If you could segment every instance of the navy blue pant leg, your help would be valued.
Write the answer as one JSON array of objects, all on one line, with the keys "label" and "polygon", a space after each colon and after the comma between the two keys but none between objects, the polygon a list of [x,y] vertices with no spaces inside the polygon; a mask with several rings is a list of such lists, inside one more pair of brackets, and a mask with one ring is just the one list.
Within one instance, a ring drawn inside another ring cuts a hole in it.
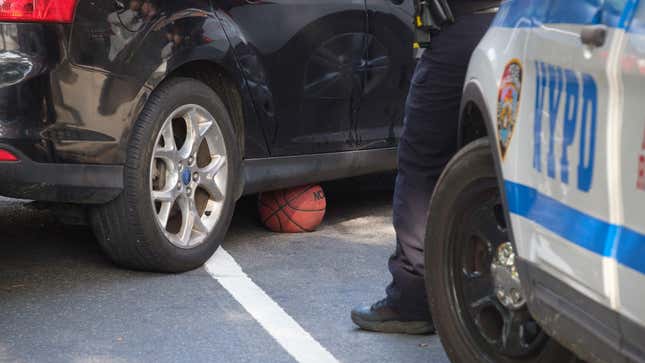
[{"label": "navy blue pant leg", "polygon": [[389,268],[394,280],[386,289],[389,305],[396,307],[405,319],[420,320],[430,318],[424,280],[424,245],[429,204],[436,183],[445,166],[457,150],[457,134],[459,110],[463,86],[470,56],[493,18],[489,15],[461,16],[458,21],[432,40],[431,48],[427,49],[417,65],[406,104],[406,115],[398,152],[399,169],[393,199],[393,222],[397,238],[396,250],[389,261]]}]

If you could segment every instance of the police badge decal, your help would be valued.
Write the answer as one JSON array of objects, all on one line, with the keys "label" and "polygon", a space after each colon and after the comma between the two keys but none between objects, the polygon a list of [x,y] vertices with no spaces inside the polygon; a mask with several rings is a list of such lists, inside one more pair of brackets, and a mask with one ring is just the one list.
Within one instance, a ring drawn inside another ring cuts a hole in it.
[{"label": "police badge decal", "polygon": [[522,67],[519,59],[512,59],[506,66],[504,70],[498,95],[497,116],[497,125],[500,149],[503,160],[511,142],[517,119],[521,92],[522,74]]}]

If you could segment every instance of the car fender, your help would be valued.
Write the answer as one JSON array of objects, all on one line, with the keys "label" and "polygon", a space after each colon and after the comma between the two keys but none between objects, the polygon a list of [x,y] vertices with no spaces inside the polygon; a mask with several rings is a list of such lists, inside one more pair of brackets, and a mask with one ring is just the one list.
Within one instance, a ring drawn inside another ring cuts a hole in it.
[{"label": "car fender", "polygon": [[[144,20],[123,39],[115,39],[114,33],[120,23],[108,20],[118,15],[106,5],[87,1],[79,2],[75,21],[70,30],[70,39],[66,57],[52,71],[52,88],[54,109],[58,112],[47,130],[57,138],[51,140],[54,158],[67,163],[123,164],[126,159],[127,146],[132,128],[152,92],[171,76],[194,76],[208,84],[208,76],[222,74],[229,81],[226,90],[235,90],[239,112],[231,112],[239,135],[240,153],[267,156],[265,140],[259,131],[254,132],[255,113],[244,81],[221,23],[212,10],[208,1],[202,3],[202,9],[189,8],[177,3],[171,4],[150,21]],[[172,34],[181,34],[181,39],[174,39]],[[226,103],[228,95],[220,95]]]},{"label": "car fender", "polygon": [[[195,77],[215,88],[222,100],[232,109],[239,105],[240,110],[230,110],[235,129],[238,134],[239,153],[243,158],[248,151],[254,157],[268,156],[264,137],[257,124],[255,111],[252,106],[252,101],[247,84],[240,69],[227,36],[221,24],[221,20],[212,13],[203,13],[199,17],[208,17],[208,21],[200,29],[203,33],[203,38],[201,43],[172,52],[167,58],[151,59],[157,66],[147,76],[137,97],[136,108],[133,113],[137,115],[142,111],[148,97],[167,79],[174,76],[184,76]],[[194,13],[184,11],[171,16],[176,21],[196,17]],[[211,82],[216,82],[215,77],[222,77],[226,82],[226,86],[220,89]],[[241,99],[234,102],[230,100],[230,91]],[[249,144],[249,151],[244,147]]]},{"label": "car fender", "polygon": [[[485,95],[492,95],[496,96],[497,90],[493,89],[484,90],[486,84],[496,86],[497,83],[492,78],[495,73],[490,66],[487,68],[484,64],[490,63],[479,62],[478,68],[486,67],[486,69],[479,69],[479,71],[474,71],[471,61],[471,69],[478,74],[489,75],[488,79],[483,80],[470,75],[464,87],[460,111],[458,135],[458,144],[460,149],[469,143],[476,140],[467,130],[469,121],[467,115],[470,112],[469,107],[476,107],[481,116],[481,123],[474,127],[479,129],[478,135],[488,138],[491,154],[494,161],[495,171],[499,188],[508,230],[508,236],[515,250],[517,250],[515,239],[512,227],[507,196],[502,168],[502,161],[498,145],[497,127],[495,115],[491,112],[487,102],[492,102],[493,106],[495,101],[487,100]],[[531,285],[528,283],[530,276],[521,263],[518,268],[523,285],[522,286],[524,295],[529,297]]]}]

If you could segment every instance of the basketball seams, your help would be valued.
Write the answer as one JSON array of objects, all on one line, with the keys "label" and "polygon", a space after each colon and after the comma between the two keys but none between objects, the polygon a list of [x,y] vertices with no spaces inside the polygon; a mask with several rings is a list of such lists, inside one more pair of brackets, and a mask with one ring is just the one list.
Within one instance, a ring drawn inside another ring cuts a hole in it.
[{"label": "basketball seams", "polygon": [[288,228],[286,228],[281,231],[284,233],[291,233],[304,232],[308,232],[308,231],[298,224],[293,221],[285,212],[283,212],[278,216],[284,217],[284,226]]},{"label": "basketball seams", "polygon": [[[316,187],[316,185],[311,185],[310,183],[304,190],[293,197],[287,200],[286,197],[284,198],[287,204],[291,203],[292,202],[302,196],[310,190]],[[284,190],[283,193],[284,195]]]},{"label": "basketball seams", "polygon": [[[325,204],[325,198],[316,200],[315,195],[313,200],[306,199],[298,202],[298,206],[293,206],[290,204],[297,200],[313,189],[318,188],[322,190],[318,185],[309,184],[301,190],[297,191],[298,188],[293,188],[298,192],[294,195],[288,196],[295,191],[283,189],[271,192],[260,195],[258,207],[265,212],[271,212],[261,221],[268,227],[279,227],[279,232],[288,232],[292,233],[301,232],[313,232],[317,228],[308,229],[296,221],[296,212],[307,214],[325,212],[327,208],[311,209],[303,209],[298,207],[301,203],[305,207],[312,204],[316,205]],[[307,217],[301,222],[308,224],[312,221],[317,221],[313,223],[319,224],[321,222],[316,220],[316,216]],[[273,218],[277,219],[278,226],[275,225]]]},{"label": "basketball seams", "polygon": [[279,215],[275,215],[276,220],[277,219],[279,226],[280,231],[284,230],[283,229],[282,222],[280,218],[279,219]]},{"label": "basketball seams", "polygon": [[295,210],[295,211],[304,212],[319,212],[326,211],[326,208],[316,209],[302,209],[289,205],[288,206],[289,208]]},{"label": "basketball seams", "polygon": [[288,206],[293,209],[299,211],[312,211],[312,212],[325,210],[328,208],[320,208],[321,206],[326,204],[325,200],[315,199],[316,190],[315,189],[311,192],[314,194],[314,198],[307,198],[306,195],[302,195],[295,199],[289,201]]},{"label": "basketball seams", "polygon": [[280,222],[278,217],[276,216],[274,216],[274,217],[266,221],[265,226],[266,226],[273,230],[277,230],[282,227],[280,227]]},{"label": "basketball seams", "polygon": [[[278,205],[280,205],[278,217],[282,215],[290,222],[298,228],[299,228],[301,232],[307,232],[307,230],[303,228],[290,217],[288,213],[286,213],[285,208],[290,207],[290,202],[296,199],[305,194],[308,189],[307,187],[305,190],[299,193],[295,196],[293,198],[287,199],[286,194],[286,190],[280,190],[275,194],[281,195],[282,199],[285,203],[281,205],[278,201]],[[281,231],[284,231],[284,229],[281,225]]]},{"label": "basketball seams", "polygon": [[300,197],[313,188],[315,188],[317,185],[308,184],[303,190],[295,195],[288,199],[285,197],[287,197],[286,190],[283,190],[283,197],[286,203],[289,203],[296,199]]},{"label": "basketball seams", "polygon": [[[308,191],[317,186],[315,185],[309,185],[307,188],[292,198],[291,198],[287,200],[285,196],[284,195],[284,190],[275,192],[272,192],[271,195],[278,206],[278,208],[268,216],[265,220],[275,215],[284,210],[285,207],[288,206],[292,208],[289,204],[291,202],[305,194]],[[277,197],[276,196],[277,192],[282,192],[283,194],[283,199],[285,200],[285,204],[281,204]]]},{"label": "basketball seams", "polygon": [[[261,221],[263,222],[261,223],[266,224],[275,214],[270,211],[272,211],[274,208],[262,199],[261,195],[258,199],[258,203],[260,204],[259,208],[264,208],[272,213]],[[279,206],[279,204],[275,198],[273,198],[273,200],[276,206]]]},{"label": "basketball seams", "polygon": [[302,227],[301,225],[291,218],[288,214],[283,211],[283,213],[282,214],[286,216],[291,222],[303,231],[306,232],[312,232],[315,230],[310,230]]}]

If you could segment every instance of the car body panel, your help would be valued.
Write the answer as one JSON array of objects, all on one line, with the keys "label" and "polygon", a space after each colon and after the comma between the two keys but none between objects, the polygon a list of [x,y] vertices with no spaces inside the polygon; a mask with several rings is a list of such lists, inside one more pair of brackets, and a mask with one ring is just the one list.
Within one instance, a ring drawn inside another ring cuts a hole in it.
[{"label": "car body panel", "polygon": [[[132,28],[124,29],[117,17],[112,1],[104,2],[79,1],[74,25],[30,24],[3,24],[3,51],[26,55],[28,60],[40,73],[31,75],[17,84],[0,87],[0,105],[18,102],[31,110],[3,116],[0,140],[14,144],[33,160],[44,162],[119,164],[124,162],[129,133],[150,92],[175,69],[195,59],[208,60],[227,70],[234,80],[243,81],[229,52],[230,46],[217,19],[209,13],[210,3],[205,1],[190,2],[194,9],[187,12],[185,2],[180,6],[166,6],[150,19],[142,19]],[[185,34],[200,34],[201,38],[191,47],[168,53],[165,60],[161,53],[168,52],[167,26],[170,22],[181,23]],[[253,137],[254,113],[247,112],[247,151],[258,157],[267,155],[264,140]],[[29,50],[36,48],[40,50],[35,54]]]},{"label": "car body panel", "polygon": [[[109,2],[95,2],[81,1],[78,6],[69,46],[69,58],[74,67],[87,78],[87,84],[75,85],[74,90],[94,90],[92,97],[84,98],[69,91],[66,102],[79,102],[72,109],[81,110],[83,122],[90,123],[87,128],[101,131],[118,141],[117,154],[108,162],[121,163],[125,158],[125,150],[131,126],[141,110],[150,92],[175,70],[185,64],[198,60],[211,62],[224,70],[237,85],[243,99],[249,97],[242,83],[242,78],[230,52],[230,45],[217,18],[213,14],[210,2],[206,0],[192,0],[188,2],[161,1],[149,16],[141,18],[129,14],[127,10],[119,14]],[[247,108],[244,113],[247,151],[258,156],[267,155],[263,137],[257,137],[257,124],[254,119],[254,112]],[[105,164],[109,161],[96,160]]]},{"label": "car body panel", "polygon": [[410,46],[413,42],[414,31],[410,20],[413,16],[414,10],[413,0],[404,0],[399,3],[389,0],[366,0],[368,14],[368,26],[366,63],[363,76],[361,101],[357,124],[360,149],[368,149],[397,146],[402,131],[405,103],[416,62],[414,55],[414,50]]},{"label": "car body panel", "polygon": [[[201,0],[94,1],[78,0],[74,22],[66,24],[0,23],[0,146],[15,151],[28,161],[0,170],[0,192],[8,196],[67,202],[72,189],[83,180],[60,180],[61,185],[48,181],[49,167],[41,168],[44,188],[23,187],[20,177],[32,163],[45,164],[121,166],[125,163],[131,132],[150,95],[170,76],[196,77],[216,89],[229,108],[237,135],[240,158],[256,161],[247,165],[271,165],[269,158],[279,156],[303,156],[331,153],[355,152],[361,149],[384,150],[389,155],[396,144],[402,120],[403,103],[415,61],[409,43],[412,38],[412,25],[401,10],[410,8],[412,0],[394,6],[387,0],[370,0],[370,13],[365,0],[279,1]],[[326,159],[359,160],[361,167],[353,170],[351,161],[333,172],[324,171],[325,178],[356,175],[357,171],[391,170],[396,166],[389,161],[381,164],[368,153],[354,158],[339,154]],[[267,176],[266,182],[254,176],[252,190],[293,183],[283,180],[278,183]],[[111,189],[88,200],[94,203],[106,202],[115,194],[112,186],[119,183],[108,183]],[[288,175],[296,176],[310,173],[310,166],[298,169],[290,168]],[[93,168],[80,167],[72,174],[80,177]],[[275,161],[276,171],[284,164],[282,159]],[[334,169],[321,161],[320,170]],[[59,187],[68,191],[59,194],[54,191]],[[29,177],[28,186],[39,181]],[[114,176],[114,167],[104,171]],[[249,175],[265,175],[249,170]],[[245,188],[241,179],[240,192]]]},{"label": "car body panel", "polygon": [[411,46],[413,31],[410,16],[412,1],[406,0],[399,5],[394,5],[388,0],[345,0],[305,1],[282,0],[269,2],[262,1],[251,3],[232,1],[215,3],[252,94],[254,103],[272,156],[283,156],[355,150],[359,148],[393,147],[397,143],[403,120],[403,106],[416,61]]},{"label": "car body panel", "polygon": [[[468,72],[466,90],[470,84],[478,85],[482,97],[488,109],[489,135],[494,144],[506,207],[510,215],[514,243],[522,264],[528,266],[522,276],[531,309],[546,329],[566,346],[592,361],[606,360],[608,350],[621,355],[616,361],[638,361],[638,351],[644,342],[642,336],[635,336],[634,332],[645,332],[644,287],[645,223],[642,219],[643,191],[638,185],[645,189],[644,124],[640,104],[642,96],[642,42],[639,19],[645,11],[637,1],[568,0],[511,0],[503,3],[493,25],[474,53]],[[580,33],[591,26],[606,26],[606,40],[602,46],[592,47],[581,44]],[[579,328],[577,333],[562,328],[559,322],[567,321]],[[521,76],[508,79],[509,69],[518,70],[513,64],[521,65]],[[605,352],[584,346],[579,342],[596,342]],[[557,296],[571,296],[569,302]],[[558,318],[558,308],[566,318]]]},{"label": "car body panel", "polygon": [[[612,266],[606,266],[603,260],[604,253],[611,248],[608,230],[589,231],[596,239],[579,236],[580,232],[571,230],[569,224],[579,216],[564,206],[574,206],[599,219],[608,219],[610,207],[608,191],[609,176],[593,166],[607,164],[609,155],[605,153],[593,153],[594,149],[607,150],[606,131],[609,125],[610,101],[609,92],[610,86],[607,74],[607,60],[612,42],[612,29],[605,45],[586,54],[580,43],[579,35],[585,23],[579,24],[553,24],[532,29],[525,61],[524,84],[529,85],[522,92],[518,122],[533,119],[533,127],[517,127],[506,156],[504,171],[511,210],[518,219],[516,225],[529,234],[518,239],[518,250],[532,262],[568,281],[571,285],[604,304],[610,304]],[[549,205],[562,213],[552,213],[553,219],[537,214]],[[590,131],[586,142],[583,133],[583,117],[587,117]],[[568,239],[576,239],[580,244],[564,243]]]},{"label": "car body panel", "polygon": [[53,111],[51,98],[48,89],[50,81],[47,75],[52,68],[59,68],[65,56],[63,51],[65,44],[60,41],[59,34],[65,36],[70,33],[67,26],[55,24],[15,24],[5,23],[0,25],[0,30],[3,36],[0,45],[2,80],[0,84],[0,135],[3,140],[13,144],[31,158],[37,162],[52,161],[50,146],[41,136],[46,128],[51,125]]},{"label": "car body panel", "polygon": [[357,144],[355,111],[360,107],[359,85],[360,81],[359,70],[365,54],[366,14],[364,0],[329,0],[312,2],[304,0],[279,0],[275,1],[241,2],[222,2],[219,14],[221,18],[228,19],[225,27],[253,96],[254,104],[262,124],[272,156],[296,155],[301,154],[351,150],[355,149]]},{"label": "car body panel", "polygon": [[[620,145],[617,166],[621,167],[617,173],[621,178],[616,181],[620,187],[619,195],[620,201],[621,223],[625,237],[618,240],[616,245],[617,275],[619,289],[617,293],[617,307],[622,315],[644,327],[645,325],[645,292],[641,289],[636,289],[632,286],[645,286],[645,264],[642,260],[645,256],[645,224],[642,217],[642,212],[645,201],[645,119],[643,115],[643,87],[645,80],[645,3],[641,1],[634,9],[634,15],[625,35],[623,53],[620,58],[620,78],[622,82],[621,97],[623,102],[621,123],[615,126]],[[641,336],[639,340],[632,334],[625,334],[626,340],[636,345],[644,343]],[[625,330],[631,331],[629,322],[621,322]]]}]

